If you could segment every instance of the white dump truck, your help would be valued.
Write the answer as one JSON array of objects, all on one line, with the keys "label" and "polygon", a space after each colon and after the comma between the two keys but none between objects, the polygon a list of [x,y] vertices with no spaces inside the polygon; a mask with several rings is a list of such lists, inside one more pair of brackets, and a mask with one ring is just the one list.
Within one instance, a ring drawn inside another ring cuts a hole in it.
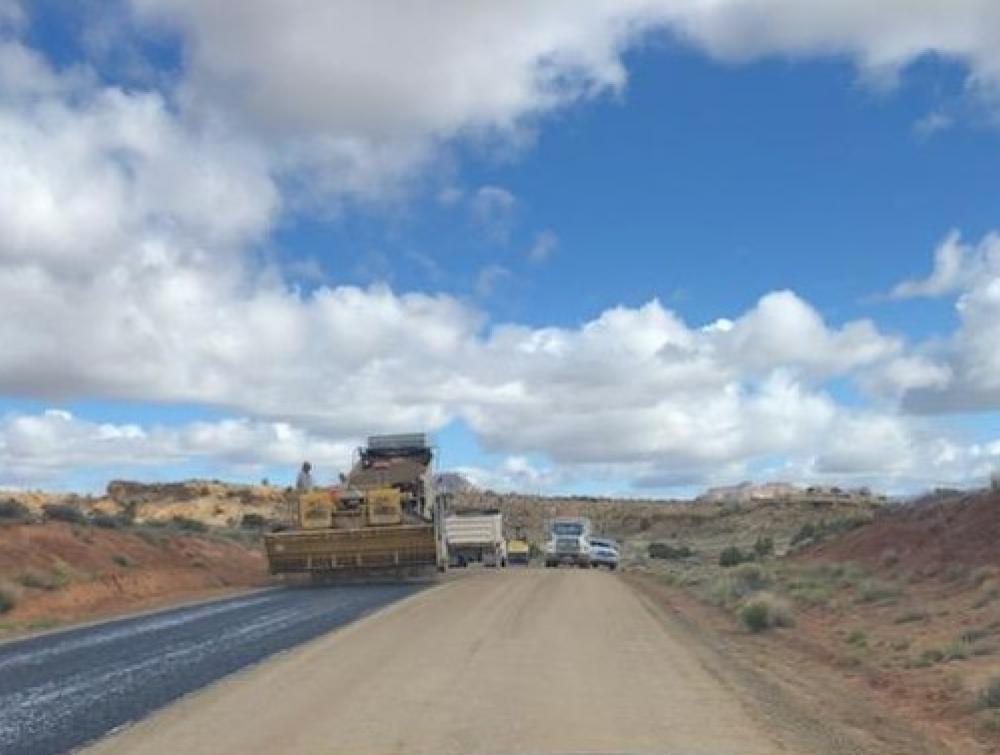
[{"label": "white dump truck", "polygon": [[545,546],[545,567],[557,567],[561,564],[567,563],[581,567],[590,567],[591,551],[589,539],[592,530],[590,520],[584,517],[561,517],[550,521],[548,528],[548,540]]},{"label": "white dump truck", "polygon": [[503,536],[503,521],[501,512],[493,509],[449,514],[445,520],[445,533],[450,566],[463,567],[476,562],[495,567],[505,567],[507,563],[506,541]]}]

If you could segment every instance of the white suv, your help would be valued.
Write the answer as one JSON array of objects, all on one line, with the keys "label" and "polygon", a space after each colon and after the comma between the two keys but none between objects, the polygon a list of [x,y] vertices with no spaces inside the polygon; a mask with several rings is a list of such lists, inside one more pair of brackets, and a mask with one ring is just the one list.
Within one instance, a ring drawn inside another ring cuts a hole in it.
[{"label": "white suv", "polygon": [[590,563],[595,568],[599,566],[605,566],[612,570],[617,569],[620,558],[620,552],[619,545],[614,541],[609,539],[590,537]]}]

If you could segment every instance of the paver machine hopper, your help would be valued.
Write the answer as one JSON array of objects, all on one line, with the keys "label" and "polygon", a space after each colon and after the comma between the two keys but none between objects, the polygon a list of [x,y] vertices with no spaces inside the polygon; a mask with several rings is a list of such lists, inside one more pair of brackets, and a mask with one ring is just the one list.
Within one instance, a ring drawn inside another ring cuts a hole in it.
[{"label": "paver machine hopper", "polygon": [[299,495],[295,525],[290,529],[265,535],[265,544],[270,571],[274,574],[308,573],[317,578],[345,573],[399,576],[436,568],[441,572],[447,568],[448,558],[444,532],[444,502],[435,495],[432,448],[423,433],[371,436],[366,446],[358,449],[350,472],[340,487],[314,490]]}]

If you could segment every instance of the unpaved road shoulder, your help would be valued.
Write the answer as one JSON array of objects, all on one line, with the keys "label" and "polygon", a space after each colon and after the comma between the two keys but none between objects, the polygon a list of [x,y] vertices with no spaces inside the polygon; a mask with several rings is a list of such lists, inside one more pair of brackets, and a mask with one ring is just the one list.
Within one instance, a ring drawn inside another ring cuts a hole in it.
[{"label": "unpaved road shoulder", "polygon": [[625,582],[607,573],[511,569],[504,573],[487,572],[445,584],[187,698],[91,749],[94,753],[268,753],[277,752],[382,754],[387,753],[517,753],[620,752],[754,755],[859,752],[837,743],[819,742],[795,726],[774,726],[774,711],[762,712],[746,691],[707,668],[683,630],[675,631]]}]

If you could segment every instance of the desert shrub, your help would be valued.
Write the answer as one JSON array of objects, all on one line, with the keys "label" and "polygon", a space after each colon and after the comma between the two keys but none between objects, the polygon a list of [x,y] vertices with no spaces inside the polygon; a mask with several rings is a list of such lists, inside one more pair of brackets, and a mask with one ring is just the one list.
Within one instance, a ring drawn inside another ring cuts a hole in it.
[{"label": "desert shrub", "polygon": [[938,662],[944,659],[944,653],[942,650],[935,648],[930,648],[923,651],[920,656],[918,665],[928,666]]},{"label": "desert shrub", "polygon": [[942,660],[946,662],[956,660],[963,660],[969,657],[971,648],[968,643],[959,640],[951,643],[944,648],[942,652]]},{"label": "desert shrub", "polygon": [[791,544],[794,545],[813,539],[816,534],[816,526],[810,522],[801,525],[791,538]]},{"label": "desert shrub", "polygon": [[1000,708],[1000,677],[994,677],[980,692],[978,698],[980,706],[985,708],[996,709]]},{"label": "desert shrub", "polygon": [[805,583],[798,584],[788,589],[788,594],[794,601],[805,606],[824,606],[828,604],[833,592],[832,587],[828,585]]},{"label": "desert shrub", "polygon": [[847,643],[858,647],[863,647],[867,646],[867,635],[862,629],[854,629],[849,634],[846,640]]},{"label": "desert shrub", "polygon": [[736,545],[731,545],[723,549],[720,554],[718,563],[722,567],[728,568],[736,566],[747,561],[753,560],[753,557],[742,551]]},{"label": "desert shrub", "polygon": [[31,511],[26,505],[13,499],[0,501],[0,520],[15,521],[27,521],[31,519]]},{"label": "desert shrub", "polygon": [[84,514],[78,507],[66,504],[47,504],[42,507],[46,519],[56,521],[60,521],[79,525],[88,524],[87,518]]},{"label": "desert shrub", "polygon": [[174,516],[171,521],[172,525],[181,530],[189,532],[205,532],[209,529],[206,524],[198,520],[183,516]]},{"label": "desert shrub", "polygon": [[21,596],[21,590],[15,585],[6,581],[0,581],[0,615],[14,609],[17,605]]},{"label": "desert shrub", "polygon": [[848,532],[870,523],[871,519],[867,517],[853,516],[855,517],[844,517],[828,521],[824,520],[817,523],[808,522],[802,525],[790,540],[792,546],[807,542],[819,542],[829,537]]},{"label": "desert shrub", "polygon": [[134,565],[134,561],[128,556],[124,554],[116,554],[112,556],[112,560],[116,565],[127,568]]},{"label": "desert shrub", "polygon": [[64,586],[68,580],[68,576],[62,571],[52,571],[48,572],[32,568],[28,568],[19,576],[19,581],[22,586],[35,589],[48,590],[54,590]]},{"label": "desert shrub", "polygon": [[983,566],[975,569],[971,574],[971,579],[975,586],[978,587],[982,586],[988,580],[992,580],[998,576],[998,571],[996,567],[990,566]]},{"label": "desert shrub", "polygon": [[865,603],[879,602],[880,603],[888,602],[899,597],[900,591],[896,586],[876,579],[868,579],[860,584],[858,590],[858,601]]},{"label": "desert shrub", "polygon": [[974,643],[991,635],[993,631],[987,627],[975,627],[964,630],[960,636],[960,641],[970,644]]},{"label": "desert shrub", "polygon": [[993,737],[1000,733],[1000,710],[990,709],[979,711],[978,718],[978,726],[981,732],[988,736]]},{"label": "desert shrub", "polygon": [[768,593],[760,593],[751,597],[745,602],[740,611],[740,617],[746,627],[752,632],[761,632],[776,627],[785,627],[793,624],[791,611],[785,602]]},{"label": "desert shrub", "polygon": [[139,527],[135,531],[136,535],[150,545],[162,546],[164,542],[168,539],[168,535],[163,531],[162,527],[151,527],[144,525]]},{"label": "desert shrub", "polygon": [[95,513],[91,519],[91,523],[95,526],[107,529],[118,529],[127,524],[122,518],[104,513]]},{"label": "desert shrub", "polygon": [[675,546],[667,543],[659,542],[649,543],[648,550],[648,557],[656,559],[678,560],[689,557],[693,555],[692,549],[685,545]]},{"label": "desert shrub", "polygon": [[267,525],[267,520],[263,515],[255,513],[245,513],[241,519],[241,527],[249,529],[262,529]]},{"label": "desert shrub", "polygon": [[891,568],[899,563],[899,554],[895,549],[889,548],[882,552],[879,560],[882,567],[887,568]]},{"label": "desert shrub", "polygon": [[754,542],[754,551],[757,556],[761,558],[770,555],[774,552],[774,542],[772,536],[761,536]]},{"label": "desert shrub", "polygon": [[733,568],[728,572],[715,580],[710,591],[711,598],[717,605],[730,606],[738,603],[748,596],[770,585],[772,580],[770,575],[757,564],[749,563],[743,563]]},{"label": "desert shrub", "polygon": [[894,623],[899,624],[909,623],[926,620],[929,616],[929,613],[923,609],[910,609],[901,614],[894,619]]},{"label": "desert shrub", "polygon": [[742,585],[749,591],[756,591],[768,586],[771,582],[771,576],[761,565],[754,563],[743,563],[733,568],[730,573],[730,577]]}]

